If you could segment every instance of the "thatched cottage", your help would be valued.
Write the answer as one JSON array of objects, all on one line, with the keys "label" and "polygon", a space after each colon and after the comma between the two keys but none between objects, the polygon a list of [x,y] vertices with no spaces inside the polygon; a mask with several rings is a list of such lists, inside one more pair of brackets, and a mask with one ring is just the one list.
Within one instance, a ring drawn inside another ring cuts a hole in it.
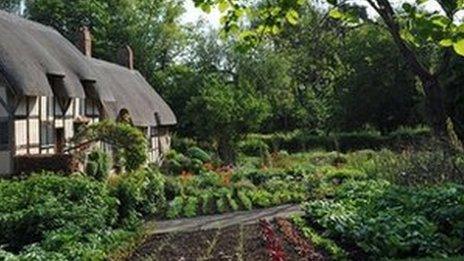
[{"label": "thatched cottage", "polygon": [[80,32],[81,38],[76,47],[52,28],[0,11],[0,174],[10,174],[21,168],[21,164],[29,164],[26,159],[33,157],[46,158],[47,156],[65,154],[77,127],[82,124],[96,122],[103,119],[116,119],[122,111],[130,113],[133,124],[145,132],[149,138],[151,146],[149,158],[153,162],[159,161],[162,155],[170,146],[169,128],[176,124],[176,117],[170,108],[139,72],[133,69],[133,56],[130,48],[125,49],[121,65],[115,64],[92,58],[92,44],[90,32],[85,28]]}]

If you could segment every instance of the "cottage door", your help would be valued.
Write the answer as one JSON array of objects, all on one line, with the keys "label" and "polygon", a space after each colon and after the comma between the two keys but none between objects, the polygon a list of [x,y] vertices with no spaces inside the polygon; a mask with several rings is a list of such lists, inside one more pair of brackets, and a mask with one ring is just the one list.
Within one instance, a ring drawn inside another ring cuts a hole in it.
[{"label": "cottage door", "polygon": [[65,147],[66,140],[65,142],[64,128],[56,128],[55,136],[56,138],[56,142],[55,146],[56,154],[63,154]]}]

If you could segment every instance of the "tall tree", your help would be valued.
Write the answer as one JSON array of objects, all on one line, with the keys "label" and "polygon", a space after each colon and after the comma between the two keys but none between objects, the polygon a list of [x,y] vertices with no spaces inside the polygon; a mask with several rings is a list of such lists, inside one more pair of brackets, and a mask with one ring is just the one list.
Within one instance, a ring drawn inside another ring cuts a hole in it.
[{"label": "tall tree", "polygon": [[119,50],[127,45],[131,46],[134,51],[136,68],[140,70],[154,86],[158,85],[161,77],[160,72],[172,64],[183,48],[183,29],[177,21],[184,11],[180,0],[151,1],[135,0],[95,0],[91,1],[83,0],[68,1],[64,0],[35,0],[27,2],[25,15],[29,18],[53,27],[71,41],[75,41],[79,28],[85,25],[91,29],[93,35],[95,57],[117,62],[117,54]]},{"label": "tall tree", "polygon": [[14,13],[19,13],[21,10],[21,6],[22,0],[3,0],[1,1],[0,2],[0,9],[3,10]]},{"label": "tall tree", "polygon": [[[366,0],[365,2],[379,15],[382,21],[380,25],[386,28],[394,41],[403,58],[408,64],[411,70],[421,81],[425,94],[427,117],[436,135],[441,138],[447,139],[447,126],[448,113],[445,107],[445,96],[444,91],[439,81],[439,77],[447,68],[450,56],[453,50],[460,55],[464,55],[464,39],[463,26],[458,24],[456,14],[464,8],[464,2],[460,0],[439,0],[433,1],[441,7],[441,12],[430,13],[418,7],[433,0],[417,0],[415,5],[407,3],[403,4],[404,13],[395,9],[391,0]],[[256,43],[262,35],[272,35],[279,34],[286,24],[297,24],[299,19],[299,12],[306,1],[298,0],[277,0],[260,2],[257,9],[253,9],[253,4],[240,1],[224,0],[195,0],[197,5],[207,11],[211,5],[216,5],[226,13],[223,21],[225,30],[229,32],[235,32],[245,22],[240,19],[247,15],[260,22],[252,24],[252,29],[241,33],[241,38],[252,45]],[[327,0],[328,3],[336,7],[330,11],[330,16],[352,24],[362,22],[372,22],[365,15],[359,12],[360,1]],[[423,62],[414,45],[424,41],[445,47],[442,57],[437,63],[438,67],[430,66]]]}]

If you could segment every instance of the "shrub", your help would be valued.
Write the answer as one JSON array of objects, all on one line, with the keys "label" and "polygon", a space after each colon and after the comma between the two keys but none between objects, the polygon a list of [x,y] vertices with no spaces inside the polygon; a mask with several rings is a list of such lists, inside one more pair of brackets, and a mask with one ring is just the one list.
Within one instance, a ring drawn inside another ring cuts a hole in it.
[{"label": "shrub", "polygon": [[217,211],[220,213],[224,213],[228,212],[232,209],[232,205],[230,200],[232,197],[232,193],[229,189],[225,188],[220,188],[216,193],[216,203]]},{"label": "shrub", "polygon": [[128,171],[132,171],[136,170],[147,162],[148,141],[143,133],[136,127],[123,123],[117,123],[113,121],[106,120],[88,126],[73,137],[73,142],[76,144],[84,144],[88,141],[102,141],[112,145],[115,147],[115,165],[125,167]]},{"label": "shrub", "polygon": [[248,156],[262,157],[264,155],[268,152],[269,152],[269,145],[261,139],[249,138],[250,139],[246,139],[238,144],[238,148],[240,152]]},{"label": "shrub", "polygon": [[384,181],[352,181],[342,185],[337,191],[333,201],[317,201],[306,203],[304,207],[308,218],[324,229],[331,238],[339,240],[349,247],[355,247],[361,249],[368,257],[388,257],[403,258],[421,256],[430,256],[453,255],[462,253],[464,241],[462,236],[464,232],[464,207],[463,186],[453,185],[438,186],[430,188],[405,188],[392,185]]},{"label": "shrub", "polygon": [[169,176],[165,177],[165,196],[167,201],[170,201],[174,199],[174,198],[182,193],[182,186],[180,182],[177,178]]},{"label": "shrub", "polygon": [[166,201],[164,188],[165,182],[163,175],[156,171],[149,168],[121,175],[112,185],[111,192],[114,196],[118,198],[120,202],[119,211],[120,216],[122,219],[130,217],[133,215],[155,215],[160,213],[160,211],[164,209]]},{"label": "shrub", "polygon": [[248,194],[250,198],[253,203],[253,205],[264,208],[270,207],[272,204],[272,194],[264,190],[260,189],[255,191],[250,191]]},{"label": "shrub", "polygon": [[348,255],[345,250],[340,247],[333,241],[318,234],[312,227],[307,225],[304,219],[298,216],[292,218],[293,223],[297,226],[301,233],[313,243],[316,248],[321,248],[330,256],[332,260],[347,260]]},{"label": "shrub", "polygon": [[342,183],[347,180],[362,180],[367,178],[367,175],[363,172],[359,170],[351,168],[343,168],[341,169],[336,169],[329,171],[325,174],[325,180],[328,181],[338,184]]},{"label": "shrub", "polygon": [[189,150],[187,156],[176,151],[172,150],[168,153],[165,161],[163,164],[162,168],[165,173],[172,175],[179,175],[183,172],[188,172],[192,173],[197,174],[201,173],[204,169],[203,164],[211,161],[211,157],[204,151],[199,148],[195,147],[190,149]]},{"label": "shrub", "polygon": [[183,215],[187,217],[193,217],[197,216],[198,211],[198,207],[199,201],[197,197],[189,196],[191,197],[188,197],[185,203],[185,205],[183,209]]},{"label": "shrub", "polygon": [[253,206],[252,207],[252,202],[245,192],[243,191],[238,191],[237,194],[237,196],[239,200],[240,205],[243,209],[247,210],[251,210]]},{"label": "shrub", "polygon": [[210,162],[211,160],[211,156],[206,152],[198,147],[192,147],[188,149],[187,154],[189,157],[195,159],[199,160],[203,163]]},{"label": "shrub", "polygon": [[220,174],[210,171],[204,171],[198,176],[197,177],[199,181],[199,187],[204,189],[209,188],[219,187],[221,183],[221,178]]},{"label": "shrub", "polygon": [[184,204],[184,200],[183,197],[179,196],[173,199],[169,204],[169,206],[166,214],[167,218],[172,219],[180,217],[182,213]]},{"label": "shrub", "polygon": [[111,240],[118,232],[112,228],[116,225],[117,216],[117,199],[111,196],[105,185],[87,178],[76,175],[72,177],[64,177],[48,174],[35,175],[23,181],[0,181],[0,232],[0,245],[4,245],[4,250],[19,253],[18,258],[33,259],[37,257],[65,259],[80,259],[93,254],[97,257],[103,257],[109,248],[117,243]]},{"label": "shrub", "polygon": [[267,182],[270,177],[271,176],[267,173],[263,171],[258,169],[255,169],[245,174],[245,177],[251,181],[254,185],[258,186]]},{"label": "shrub", "polygon": [[96,179],[97,180],[102,181],[106,179],[110,171],[111,167],[109,156],[104,152],[100,150],[96,150],[91,152],[88,156],[88,161],[86,167],[86,171],[85,171],[87,175]]},{"label": "shrub", "polygon": [[202,192],[200,196],[201,200],[201,209],[203,214],[214,214],[216,210],[215,207],[215,202],[214,195],[211,190],[207,190]]},{"label": "shrub", "polygon": [[275,152],[283,150],[294,153],[314,149],[321,149],[329,151],[337,150],[344,152],[365,149],[371,149],[378,150],[384,148],[389,148],[395,150],[399,150],[422,143],[431,137],[430,129],[419,127],[414,129],[408,128],[402,128],[389,134],[383,135],[378,132],[369,130],[346,133],[333,133],[329,135],[319,136],[303,130],[298,130],[287,133],[279,133],[263,135],[261,134],[253,134],[248,136],[246,141],[241,144],[257,144],[262,141]]},{"label": "shrub", "polygon": [[172,138],[172,142],[171,146],[172,150],[174,150],[183,153],[187,153],[188,149],[194,147],[198,147],[198,143],[194,140],[189,138],[182,138],[175,135]]}]

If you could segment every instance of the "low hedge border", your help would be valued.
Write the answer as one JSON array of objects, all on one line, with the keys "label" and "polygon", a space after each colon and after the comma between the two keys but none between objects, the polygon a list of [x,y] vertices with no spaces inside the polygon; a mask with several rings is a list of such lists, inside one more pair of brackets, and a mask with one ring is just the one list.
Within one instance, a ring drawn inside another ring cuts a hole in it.
[{"label": "low hedge border", "polygon": [[252,154],[259,154],[264,144],[273,151],[279,151],[284,150],[292,153],[306,151],[313,149],[323,149],[329,151],[336,151],[346,152],[366,149],[379,150],[385,148],[393,150],[402,150],[409,147],[422,144],[427,140],[431,138],[431,131],[427,128],[419,128],[415,129],[401,129],[391,133],[383,135],[379,132],[372,131],[352,132],[347,133],[343,132],[339,133],[334,133],[327,135],[319,135],[309,134],[305,131],[299,130],[289,133],[261,134],[250,134],[240,145],[240,150],[246,154],[255,151],[257,152]]},{"label": "low hedge border", "polygon": [[61,155],[57,154],[55,155],[23,155],[14,157],[14,171],[15,175],[24,174],[28,175],[35,172],[39,170],[54,172],[58,172],[68,174],[79,171],[79,162],[71,155],[65,154]]}]

